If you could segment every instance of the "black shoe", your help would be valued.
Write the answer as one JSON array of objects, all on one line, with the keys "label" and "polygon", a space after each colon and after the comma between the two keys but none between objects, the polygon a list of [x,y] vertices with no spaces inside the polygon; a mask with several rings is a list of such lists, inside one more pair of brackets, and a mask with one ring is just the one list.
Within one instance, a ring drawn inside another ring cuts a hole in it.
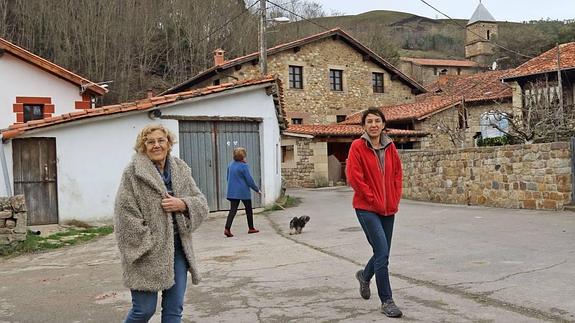
[{"label": "black shoe", "polygon": [[401,311],[396,305],[393,300],[394,299],[390,299],[386,301],[381,305],[381,312],[387,316],[387,317],[398,318],[402,316],[402,312]]},{"label": "black shoe", "polygon": [[356,277],[360,284],[360,289],[359,289],[361,297],[366,300],[370,298],[371,293],[370,292],[370,283],[369,281],[365,281],[363,277],[363,270],[360,270],[356,272]]}]

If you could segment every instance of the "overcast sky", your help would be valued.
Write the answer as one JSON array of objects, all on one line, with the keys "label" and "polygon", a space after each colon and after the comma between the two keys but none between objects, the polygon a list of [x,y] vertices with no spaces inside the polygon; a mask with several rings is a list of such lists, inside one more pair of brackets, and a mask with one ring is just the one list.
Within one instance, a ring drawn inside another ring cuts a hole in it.
[{"label": "overcast sky", "polygon": [[[531,20],[545,19],[549,18],[562,20],[567,19],[575,19],[575,0],[483,0],[482,3],[490,12],[497,21],[510,21],[519,22]],[[342,12],[346,14],[356,14],[374,10],[388,10],[412,13],[431,18],[445,18],[419,0],[311,0],[315,2],[321,3],[326,13],[330,13],[333,11]],[[469,19],[473,13],[479,2],[478,0],[425,0],[431,5],[453,18],[465,19]]]}]

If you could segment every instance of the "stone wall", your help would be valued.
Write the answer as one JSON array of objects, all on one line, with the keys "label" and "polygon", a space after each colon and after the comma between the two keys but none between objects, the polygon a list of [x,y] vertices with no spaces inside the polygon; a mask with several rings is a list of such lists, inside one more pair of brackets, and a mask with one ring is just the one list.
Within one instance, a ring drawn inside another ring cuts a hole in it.
[{"label": "stone wall", "polygon": [[446,203],[512,208],[559,210],[571,201],[572,182],[571,177],[571,151],[569,143],[563,142],[552,143],[459,149],[436,151],[412,151],[406,150],[400,152],[404,168],[403,197],[408,199]]},{"label": "stone wall", "polygon": [[314,173],[315,171],[313,162],[314,154],[312,139],[304,138],[288,139],[283,138],[282,141],[282,146],[293,146],[293,157],[288,161],[282,162],[282,176],[285,183],[288,188],[299,187],[315,187]]},{"label": "stone wall", "polygon": [[[326,38],[303,46],[297,50],[287,50],[268,56],[268,73],[278,75],[284,84],[285,106],[289,118],[302,118],[304,124],[327,124],[336,122],[337,115],[345,115],[362,110],[368,107],[390,105],[414,101],[415,96],[409,86],[392,76],[385,70],[369,60],[365,60],[360,53],[339,39]],[[193,86],[197,88],[212,85],[217,78],[221,83],[256,77],[260,75],[259,66],[249,62],[241,65],[240,69],[230,68],[216,76]],[[289,88],[289,65],[299,66],[303,67],[303,89],[295,89]],[[329,69],[336,69],[343,70],[343,91],[330,91],[329,74]],[[372,86],[372,72],[383,73],[384,81],[384,93],[374,93]]]},{"label": "stone wall", "polygon": [[26,239],[27,227],[27,215],[24,197],[23,195],[18,195],[10,198],[4,197],[0,197],[0,245],[8,244],[14,241],[22,241]]}]

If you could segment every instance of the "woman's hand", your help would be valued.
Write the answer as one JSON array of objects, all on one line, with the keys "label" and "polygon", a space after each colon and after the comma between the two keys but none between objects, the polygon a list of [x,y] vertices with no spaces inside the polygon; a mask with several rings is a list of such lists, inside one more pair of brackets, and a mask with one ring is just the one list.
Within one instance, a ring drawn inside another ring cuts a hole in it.
[{"label": "woman's hand", "polygon": [[172,196],[168,193],[164,193],[166,194],[162,200],[162,208],[167,212],[182,212],[186,211],[187,207],[187,205],[180,199]]}]

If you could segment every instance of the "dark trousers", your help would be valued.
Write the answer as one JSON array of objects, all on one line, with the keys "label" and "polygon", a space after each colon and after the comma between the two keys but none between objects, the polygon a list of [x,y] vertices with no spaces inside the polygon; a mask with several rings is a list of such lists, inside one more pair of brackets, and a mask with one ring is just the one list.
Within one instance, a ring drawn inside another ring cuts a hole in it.
[{"label": "dark trousers", "polygon": [[379,297],[382,303],[389,299],[392,299],[392,294],[389,276],[388,265],[394,222],[394,216],[380,216],[373,212],[356,209],[356,215],[371,246],[373,251],[373,255],[368,262],[363,272],[364,280],[369,281],[375,275],[378,292]]},{"label": "dark trousers", "polygon": [[245,200],[233,199],[229,199],[231,204],[231,208],[229,211],[225,227],[227,229],[231,229],[232,224],[238,208],[240,201],[242,202],[245,208],[246,216],[249,229],[254,228],[253,221],[253,216],[252,203],[251,199]]}]

